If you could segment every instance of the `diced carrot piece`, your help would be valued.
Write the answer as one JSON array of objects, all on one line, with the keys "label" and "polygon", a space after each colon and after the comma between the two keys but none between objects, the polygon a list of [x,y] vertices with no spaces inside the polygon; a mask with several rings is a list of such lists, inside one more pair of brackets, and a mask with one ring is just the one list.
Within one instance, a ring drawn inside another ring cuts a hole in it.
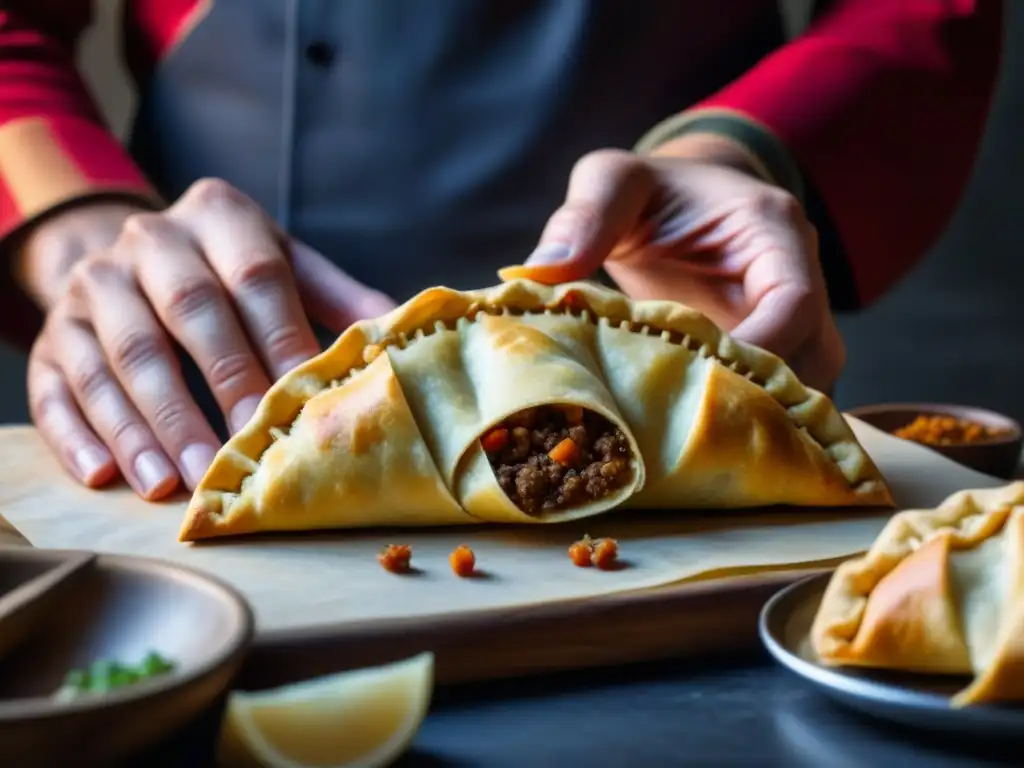
[{"label": "diced carrot piece", "polygon": [[509,430],[503,427],[498,427],[487,432],[481,439],[481,444],[485,452],[490,453],[494,453],[502,450],[509,443]]},{"label": "diced carrot piece", "polygon": [[591,559],[594,566],[602,570],[610,570],[616,566],[618,554],[618,545],[616,540],[609,538],[605,538],[599,540],[595,545],[592,554]]},{"label": "diced carrot piece", "polygon": [[387,545],[378,555],[378,561],[385,569],[394,573],[408,573],[411,567],[412,548],[408,545]]},{"label": "diced carrot piece", "polygon": [[569,547],[568,552],[570,558],[575,565],[579,567],[590,567],[592,563],[593,544],[589,536],[585,535],[582,539],[575,542]]},{"label": "diced carrot piece", "polygon": [[554,447],[549,453],[549,458],[558,463],[567,466],[571,466],[577,463],[580,457],[580,452],[578,447],[571,438],[565,438]]},{"label": "diced carrot piece", "polygon": [[464,578],[473,575],[475,568],[475,556],[472,550],[468,546],[460,545],[449,555],[449,561],[452,569],[455,574]]}]

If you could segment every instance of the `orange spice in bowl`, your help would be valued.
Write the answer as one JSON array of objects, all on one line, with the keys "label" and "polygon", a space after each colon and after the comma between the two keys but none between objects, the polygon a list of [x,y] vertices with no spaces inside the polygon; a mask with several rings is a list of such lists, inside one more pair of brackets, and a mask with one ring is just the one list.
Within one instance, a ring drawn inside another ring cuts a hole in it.
[{"label": "orange spice in bowl", "polygon": [[1010,416],[980,407],[945,403],[919,402],[879,403],[856,407],[849,410],[847,414],[897,438],[923,446],[969,468],[1004,479],[1009,479],[1018,473],[1022,446],[1024,442],[1022,426]]},{"label": "orange spice in bowl", "polygon": [[984,425],[970,420],[949,415],[937,414],[918,414],[912,421],[897,429],[892,433],[897,437],[928,445],[952,445],[977,443],[1009,437],[1011,433],[1009,429]]}]

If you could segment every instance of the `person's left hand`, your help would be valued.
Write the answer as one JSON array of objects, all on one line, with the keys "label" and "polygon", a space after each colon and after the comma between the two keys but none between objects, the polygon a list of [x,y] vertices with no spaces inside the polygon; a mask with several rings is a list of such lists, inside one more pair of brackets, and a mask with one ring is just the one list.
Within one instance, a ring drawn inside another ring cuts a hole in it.
[{"label": "person's left hand", "polygon": [[623,291],[634,299],[673,299],[702,312],[736,338],[768,349],[786,360],[805,384],[828,393],[845,364],[845,347],[834,323],[818,258],[816,233],[793,196],[743,168],[742,154],[729,155],[729,143],[716,137],[709,141],[681,142],[663,149],[678,154],[643,157],[626,151],[604,150],[587,155],[576,164],[570,178],[566,202],[549,218],[539,245],[524,266],[502,270],[502,277],[526,276],[539,282],[555,283],[587,278],[602,265]]}]

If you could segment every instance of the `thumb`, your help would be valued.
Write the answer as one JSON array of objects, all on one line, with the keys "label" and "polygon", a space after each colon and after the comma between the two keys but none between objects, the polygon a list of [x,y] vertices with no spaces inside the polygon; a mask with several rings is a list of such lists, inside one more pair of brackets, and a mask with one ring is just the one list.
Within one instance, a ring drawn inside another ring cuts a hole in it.
[{"label": "thumb", "polygon": [[617,245],[634,234],[642,222],[644,212],[655,193],[657,185],[655,174],[645,162],[632,153],[615,150],[604,150],[587,155],[579,161],[571,173],[565,202],[548,220],[538,246],[522,266],[508,267],[498,272],[503,281],[522,277],[546,283],[566,282],[588,277],[613,253]]},{"label": "thumb", "polygon": [[292,268],[298,290],[308,314],[332,332],[339,333],[358,320],[378,317],[397,306],[390,297],[355,280],[313,248],[295,239],[291,239]]}]

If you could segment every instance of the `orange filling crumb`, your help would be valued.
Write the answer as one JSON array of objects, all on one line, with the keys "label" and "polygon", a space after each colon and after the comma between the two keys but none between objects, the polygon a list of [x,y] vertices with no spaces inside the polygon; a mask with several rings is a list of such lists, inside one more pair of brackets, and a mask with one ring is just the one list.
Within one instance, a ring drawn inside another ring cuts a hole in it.
[{"label": "orange filling crumb", "polygon": [[453,550],[449,557],[449,561],[452,569],[455,574],[460,577],[469,577],[474,573],[475,565],[475,556],[472,550],[468,546],[460,545]]},{"label": "orange filling crumb", "polygon": [[387,570],[393,573],[407,573],[410,569],[412,553],[412,548],[408,545],[396,545],[392,544],[385,547],[378,555],[378,562]]},{"label": "orange filling crumb", "polygon": [[582,539],[575,542],[569,547],[568,552],[570,558],[575,565],[579,567],[589,567],[591,564],[591,557],[593,550],[593,543],[589,536],[585,535]]},{"label": "orange filling crumb", "polygon": [[605,538],[597,541],[594,546],[591,558],[593,565],[599,569],[606,570],[613,568],[617,564],[618,546],[616,539]]}]

